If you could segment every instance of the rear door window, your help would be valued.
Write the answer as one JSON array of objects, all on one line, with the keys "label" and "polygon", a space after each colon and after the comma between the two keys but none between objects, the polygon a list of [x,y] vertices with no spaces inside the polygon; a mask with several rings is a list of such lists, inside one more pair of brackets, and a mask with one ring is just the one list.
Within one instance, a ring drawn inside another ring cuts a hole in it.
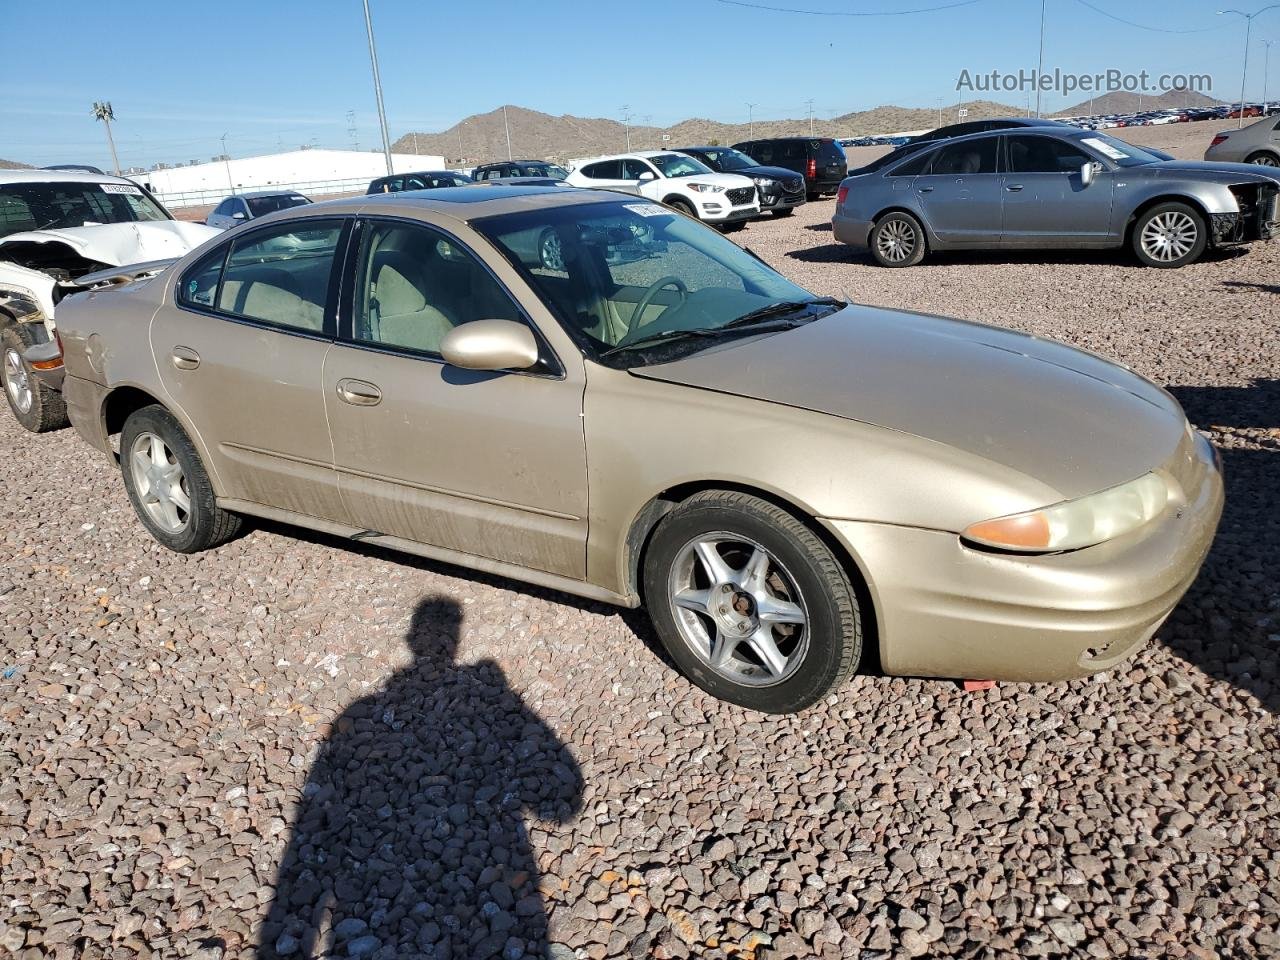
[{"label": "rear door window", "polygon": [[937,151],[930,173],[936,175],[956,175],[995,174],[998,137],[987,137],[946,145]]}]

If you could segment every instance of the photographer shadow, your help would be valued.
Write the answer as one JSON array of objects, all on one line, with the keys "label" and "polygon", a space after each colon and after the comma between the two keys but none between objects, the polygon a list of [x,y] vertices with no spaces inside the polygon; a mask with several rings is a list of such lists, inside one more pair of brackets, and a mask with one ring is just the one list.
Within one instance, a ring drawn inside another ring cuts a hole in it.
[{"label": "photographer shadow", "polygon": [[419,603],[406,638],[415,662],[394,674],[382,688],[349,706],[336,721],[309,773],[277,875],[274,898],[260,933],[260,958],[367,957],[377,960],[420,956],[448,960],[544,958],[549,952],[547,916],[538,886],[539,873],[524,816],[565,823],[581,806],[582,783],[578,765],[550,728],[511,690],[500,667],[490,660],[468,665],[455,662],[462,612],[452,600],[434,598]]}]

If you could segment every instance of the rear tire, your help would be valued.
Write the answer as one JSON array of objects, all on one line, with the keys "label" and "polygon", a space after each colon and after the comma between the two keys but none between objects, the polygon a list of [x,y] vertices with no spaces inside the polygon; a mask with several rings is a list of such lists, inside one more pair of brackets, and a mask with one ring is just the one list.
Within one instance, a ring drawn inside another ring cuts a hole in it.
[{"label": "rear tire", "polygon": [[1280,156],[1266,151],[1257,151],[1246,158],[1245,162],[1252,164],[1270,167],[1280,167]]},{"label": "rear tire", "polygon": [[38,380],[24,356],[26,349],[39,343],[31,324],[11,323],[0,330],[0,367],[2,371],[4,392],[10,408],[18,422],[28,431],[39,433],[65,428],[69,423],[65,401],[61,394]]},{"label": "rear tire", "polygon": [[787,208],[771,211],[774,218],[783,218],[792,216],[794,212],[794,208]]},{"label": "rear tire", "polygon": [[870,232],[869,243],[872,255],[879,265],[892,268],[908,267],[920,264],[926,252],[926,239],[923,227],[916,218],[905,212],[893,211],[880,218]]},{"label": "rear tire", "polygon": [[727,233],[737,232],[745,228],[746,224],[746,220],[741,220],[730,223],[723,224],[720,228],[722,232]]},{"label": "rear tire", "polygon": [[1145,266],[1164,269],[1178,268],[1194,262],[1202,255],[1207,245],[1208,233],[1204,218],[1199,211],[1185,203],[1172,201],[1157,204],[1139,216],[1132,229],[1131,244],[1137,258]]},{"label": "rear tire", "polygon": [[152,536],[165,547],[178,553],[194,553],[220,545],[233,537],[240,528],[241,518],[219,508],[207,473],[194,446],[175,417],[161,405],[150,405],[135,412],[125,421],[120,440],[120,463],[126,491],[137,515]]},{"label": "rear tire", "polygon": [[835,555],[811,529],[783,509],[760,498],[740,492],[710,491],[691,497],[668,514],[657,526],[644,557],[643,582],[646,606],[666,650],[687,677],[715,697],[767,713],[793,713],[809,707],[839,687],[851,675],[862,654],[862,623],[856,591]]}]

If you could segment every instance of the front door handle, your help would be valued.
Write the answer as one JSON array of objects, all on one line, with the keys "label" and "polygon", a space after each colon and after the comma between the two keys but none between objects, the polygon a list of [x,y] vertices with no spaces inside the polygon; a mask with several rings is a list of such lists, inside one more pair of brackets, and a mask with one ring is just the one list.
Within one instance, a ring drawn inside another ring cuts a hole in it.
[{"label": "front door handle", "polygon": [[338,381],[337,386],[337,393],[344,402],[355,405],[368,406],[378,405],[383,397],[381,391],[376,385],[360,380],[345,378]]},{"label": "front door handle", "polygon": [[925,186],[917,189],[921,193],[927,193],[932,192],[935,188],[931,186]]},{"label": "front door handle", "polygon": [[1024,185],[1020,184],[1011,184],[1006,186],[1006,190],[1009,192],[1019,192],[1024,189]]},{"label": "front door handle", "polygon": [[200,365],[201,359],[197,351],[191,348],[179,345],[174,347],[171,352],[171,363],[175,368],[183,370],[194,370]]}]

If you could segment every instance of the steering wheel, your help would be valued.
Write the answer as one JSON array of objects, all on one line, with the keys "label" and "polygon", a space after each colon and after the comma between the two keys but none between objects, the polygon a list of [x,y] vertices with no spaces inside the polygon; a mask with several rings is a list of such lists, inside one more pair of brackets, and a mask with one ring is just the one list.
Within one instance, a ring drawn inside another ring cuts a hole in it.
[{"label": "steering wheel", "polygon": [[689,293],[687,286],[680,278],[673,276],[665,276],[652,283],[646,290],[634,308],[628,324],[628,334],[621,342],[625,344],[638,329],[638,324],[642,317],[645,310],[652,302],[660,290],[669,286],[675,287],[680,294],[681,306],[687,298]]}]

